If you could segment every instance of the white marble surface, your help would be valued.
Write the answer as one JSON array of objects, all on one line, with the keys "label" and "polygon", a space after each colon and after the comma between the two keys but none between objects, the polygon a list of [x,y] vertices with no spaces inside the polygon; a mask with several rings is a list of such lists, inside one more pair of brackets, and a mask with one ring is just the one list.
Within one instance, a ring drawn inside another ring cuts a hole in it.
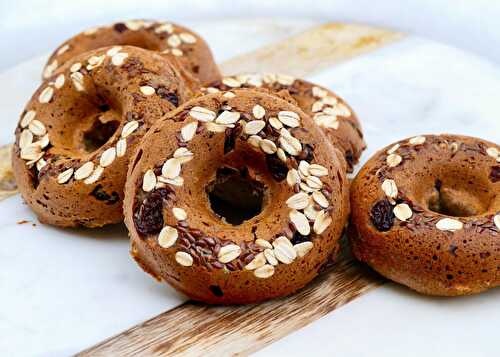
[{"label": "white marble surface", "polygon": [[[2,300],[0,311],[0,350],[4,356],[62,356],[75,352],[182,302],[184,298],[167,287],[157,284],[139,270],[127,254],[128,244],[124,230],[118,226],[100,231],[82,230],[61,230],[41,225],[15,224],[20,220],[37,221],[17,196],[0,203],[0,229],[2,240],[0,251],[0,293]],[[485,61],[461,51],[414,37],[410,38],[309,78],[332,88],[351,103],[363,122],[370,153],[394,140],[420,133],[453,132],[480,136],[496,142],[500,142],[500,121],[497,112],[500,89],[500,69]],[[494,334],[500,322],[500,293],[498,289],[482,295],[461,299],[435,299],[414,294],[403,288],[387,285],[366,295],[304,329],[261,351],[260,355],[301,354],[352,356],[365,355],[399,356],[404,355],[477,355],[478,349],[486,355],[496,355],[496,340]],[[2,109],[0,142],[9,142],[20,110],[36,84],[41,61],[33,59],[0,75],[0,82],[10,84],[1,90],[0,105]],[[235,32],[233,23],[222,30],[216,26],[203,24],[198,28],[216,49],[220,60],[242,50],[226,45],[237,42],[258,46],[299,28],[295,25],[288,29],[289,22],[272,21],[275,25],[269,33],[242,26]]]}]

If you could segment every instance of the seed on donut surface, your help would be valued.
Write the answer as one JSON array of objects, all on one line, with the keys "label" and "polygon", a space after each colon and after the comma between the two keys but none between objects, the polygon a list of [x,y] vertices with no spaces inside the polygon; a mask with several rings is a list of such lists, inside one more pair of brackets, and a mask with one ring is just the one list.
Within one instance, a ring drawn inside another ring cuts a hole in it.
[{"label": "seed on donut surface", "polygon": [[293,156],[297,156],[302,150],[302,145],[299,140],[291,136],[285,136],[281,135],[279,139],[280,146],[288,153]]},{"label": "seed on donut surface", "polygon": [[182,41],[183,42],[187,44],[193,44],[197,42],[196,37],[193,35],[189,33],[183,32],[185,33],[180,33],[179,36]]},{"label": "seed on donut surface", "polygon": [[232,124],[226,125],[222,124],[218,124],[213,122],[207,122],[205,125],[205,127],[208,131],[217,133],[221,133],[225,132],[227,128],[232,128],[235,126]]},{"label": "seed on donut surface", "polygon": [[497,148],[493,147],[489,147],[488,149],[487,147],[486,153],[491,157],[495,159],[496,159],[500,156],[500,152]]},{"label": "seed on donut surface", "polygon": [[175,56],[179,57],[183,55],[183,51],[177,48],[174,48],[170,50],[170,53],[174,55]]},{"label": "seed on donut surface", "polygon": [[178,238],[178,232],[176,228],[169,226],[164,226],[161,230],[158,236],[158,244],[163,248],[169,248],[173,246],[176,242]]},{"label": "seed on donut surface", "polygon": [[110,147],[112,148],[109,148],[103,152],[100,158],[100,166],[105,167],[109,166],[112,164],[116,157],[116,150],[114,147]]},{"label": "seed on donut surface", "polygon": [[498,214],[494,216],[493,221],[499,231],[500,229],[500,214]]},{"label": "seed on donut surface", "polygon": [[436,228],[443,231],[450,231],[455,232],[453,231],[461,230],[463,227],[463,223],[460,221],[455,219],[449,218],[443,218],[436,223]]},{"label": "seed on donut surface", "polygon": [[143,22],[139,20],[129,20],[131,21],[127,21],[124,23],[127,28],[132,31],[136,31],[143,27]]},{"label": "seed on donut surface", "polygon": [[422,136],[417,136],[410,139],[408,140],[409,144],[414,145],[421,145],[425,143],[426,139],[426,137]]},{"label": "seed on donut surface", "polygon": [[31,144],[21,148],[21,151],[20,155],[22,159],[31,161],[39,158],[42,151],[41,150],[40,146]]},{"label": "seed on donut surface", "polygon": [[257,119],[261,119],[265,117],[266,111],[265,110],[261,105],[257,104],[252,108],[252,112],[253,116]]},{"label": "seed on donut surface", "polygon": [[175,254],[175,258],[178,264],[188,267],[193,265],[193,258],[190,254],[185,252],[180,251]]},{"label": "seed on donut surface", "polygon": [[96,182],[101,176],[104,171],[104,168],[100,166],[97,166],[89,177],[87,177],[84,181],[85,184],[92,184]]},{"label": "seed on donut surface", "polygon": [[389,167],[395,167],[399,165],[402,161],[402,157],[400,155],[396,154],[391,154],[387,156],[386,161]]},{"label": "seed on donut surface", "polygon": [[325,167],[321,165],[317,164],[310,164],[309,169],[308,167],[308,172],[312,175],[319,177],[326,176],[328,175],[328,169]]},{"label": "seed on donut surface", "polygon": [[95,27],[88,29],[83,32],[84,35],[92,35],[96,33],[99,29],[99,27]]},{"label": "seed on donut surface", "polygon": [[270,248],[266,248],[263,253],[268,263],[273,266],[277,266],[279,263],[275,256],[275,254],[271,246]]},{"label": "seed on donut surface", "polygon": [[232,124],[236,123],[239,119],[240,117],[240,113],[238,112],[233,112],[225,110],[216,118],[215,122],[219,124]]},{"label": "seed on donut surface", "polygon": [[32,110],[28,110],[22,118],[20,122],[20,126],[23,128],[26,128],[35,117],[36,115],[36,111]]},{"label": "seed on donut surface", "polygon": [[120,46],[115,46],[113,47],[106,52],[106,55],[112,57],[118,53],[119,53],[119,51],[123,48]]},{"label": "seed on donut surface", "polygon": [[237,79],[229,77],[227,77],[222,79],[222,83],[227,86],[232,88],[236,88],[241,86],[241,84]]},{"label": "seed on donut surface", "polygon": [[87,178],[93,172],[94,168],[94,163],[89,161],[84,164],[79,168],[75,171],[74,176],[75,180],[81,180]]},{"label": "seed on donut surface", "polygon": [[329,205],[329,203],[327,199],[321,191],[316,191],[312,193],[312,197],[314,201],[315,202],[319,205],[324,208],[327,208]]},{"label": "seed on donut surface", "polygon": [[393,145],[389,150],[388,149],[386,153],[389,155],[392,154],[398,150],[400,146],[400,144],[397,144]]},{"label": "seed on donut surface", "polygon": [[59,89],[63,87],[65,82],[65,78],[64,74],[59,74],[56,79],[54,83],[55,88]]},{"label": "seed on donut surface", "polygon": [[321,99],[324,104],[330,106],[336,106],[338,102],[337,98],[331,96],[327,96]]},{"label": "seed on donut surface", "polygon": [[263,151],[268,154],[274,154],[277,150],[275,143],[270,140],[266,139],[262,139],[264,140],[260,141],[259,145],[262,150]]},{"label": "seed on donut surface", "polygon": [[300,124],[300,118],[298,114],[294,112],[290,111],[280,111],[278,114],[278,119],[285,125],[294,128],[299,126]]},{"label": "seed on donut surface", "polygon": [[70,75],[73,85],[77,91],[84,91],[85,89],[83,82],[84,82],[84,78],[82,73],[78,72],[75,72]]},{"label": "seed on donut surface", "polygon": [[36,165],[37,170],[39,171],[48,164],[47,163],[43,158],[39,158],[41,159],[37,160]]},{"label": "seed on donut surface", "polygon": [[303,242],[296,244],[293,246],[296,252],[297,256],[301,258],[305,256],[313,247],[313,243],[309,241],[305,241],[307,242]]},{"label": "seed on donut surface", "polygon": [[187,214],[185,210],[181,208],[177,207],[173,207],[172,210],[172,212],[174,216],[177,220],[182,221],[187,219]]},{"label": "seed on donut surface", "polygon": [[55,60],[45,67],[43,75],[44,78],[49,78],[57,68],[58,66],[58,62],[59,61]]},{"label": "seed on donut surface", "polygon": [[299,233],[303,235],[309,235],[310,233],[310,227],[309,222],[306,216],[302,213],[296,210],[291,210],[289,213],[289,217],[291,221]]},{"label": "seed on donut surface", "polygon": [[306,184],[311,188],[317,190],[321,189],[323,185],[321,181],[318,177],[314,176],[308,176],[306,179]]},{"label": "seed on donut surface", "polygon": [[311,111],[314,113],[322,111],[324,104],[322,100],[317,100],[319,101],[314,102],[311,108]]},{"label": "seed on donut surface", "polygon": [[322,113],[317,113],[314,117],[316,124],[323,128],[337,130],[339,127],[339,121],[338,121],[336,116],[331,115]]},{"label": "seed on donut surface", "polygon": [[262,138],[260,136],[256,135],[251,135],[247,140],[249,144],[257,148],[261,147],[260,146],[260,141],[262,141]]},{"label": "seed on donut surface", "polygon": [[236,95],[232,92],[227,92],[223,94],[223,97],[228,98],[234,98]]},{"label": "seed on donut surface", "polygon": [[303,160],[301,160],[298,167],[298,171],[301,175],[302,177],[306,177],[310,175],[309,170],[310,165],[307,161]]},{"label": "seed on donut surface", "polygon": [[386,196],[393,199],[397,198],[398,194],[398,189],[394,180],[390,179],[385,179],[383,182],[381,187]]},{"label": "seed on donut surface", "polygon": [[265,121],[261,120],[253,120],[248,122],[247,122],[244,127],[244,133],[248,135],[254,135],[258,133],[264,128],[266,124]]},{"label": "seed on donut surface", "polygon": [[328,227],[332,222],[332,219],[328,213],[323,210],[322,210],[317,215],[313,225],[313,231],[317,234],[319,235],[323,233]]},{"label": "seed on donut surface", "polygon": [[27,129],[24,129],[21,133],[19,137],[19,147],[22,149],[27,146],[32,144],[33,140],[33,135],[31,131]]},{"label": "seed on donut surface", "polygon": [[167,44],[171,47],[175,47],[173,48],[180,46],[182,42],[180,38],[177,34],[173,34],[169,36],[167,40]]},{"label": "seed on donut surface", "polygon": [[181,169],[181,160],[177,158],[169,158],[163,165],[161,170],[162,174],[162,176],[168,179],[172,179],[180,175]]},{"label": "seed on donut surface", "polygon": [[195,119],[202,122],[208,122],[214,120],[216,117],[216,113],[206,108],[198,106],[194,106],[189,112],[189,115]]},{"label": "seed on donut surface", "polygon": [[283,85],[289,86],[292,85],[295,80],[295,78],[291,76],[282,74],[277,74],[276,77],[277,82]]},{"label": "seed on donut surface", "polygon": [[274,273],[274,268],[272,265],[266,264],[254,270],[254,275],[259,278],[267,278],[271,277]]},{"label": "seed on donut surface", "polygon": [[312,89],[312,93],[314,97],[319,98],[323,98],[327,96],[328,94],[328,92],[320,87],[314,86]]},{"label": "seed on donut surface", "polygon": [[54,89],[52,87],[48,86],[41,92],[38,99],[40,103],[49,103],[52,98],[54,93]]},{"label": "seed on donut surface", "polygon": [[117,66],[121,66],[124,62],[127,57],[128,57],[128,53],[120,52],[119,52],[112,56],[111,61],[113,65]]},{"label": "seed on donut surface", "polygon": [[66,52],[70,49],[70,45],[69,44],[65,44],[61,46],[57,51],[57,55],[59,56]]},{"label": "seed on donut surface", "polygon": [[[324,109],[324,113],[339,116],[345,117],[349,117],[351,114],[351,112],[347,106],[342,103],[339,102],[332,107],[328,107]],[[336,98],[335,101],[336,103]]]},{"label": "seed on donut surface", "polygon": [[82,64],[78,62],[76,63],[74,63],[70,68],[70,72],[73,73],[77,72],[82,68]]},{"label": "seed on donut surface", "polygon": [[106,55],[102,55],[100,56],[93,56],[88,59],[88,63],[89,63],[86,67],[86,69],[90,71],[91,70],[100,66],[104,61],[106,57]]},{"label": "seed on donut surface", "polygon": [[299,192],[291,196],[286,202],[287,206],[290,208],[299,210],[303,209],[307,207],[310,201],[309,195],[303,192]]},{"label": "seed on donut surface", "polygon": [[408,204],[404,203],[403,203],[396,205],[393,210],[393,212],[396,218],[397,218],[401,221],[405,221],[410,218],[412,217],[413,213],[411,209]]},{"label": "seed on donut surface", "polygon": [[44,136],[37,141],[32,144],[40,146],[41,149],[43,149],[48,146],[50,142],[49,140],[49,136],[50,135],[46,134]]},{"label": "seed on donut surface", "polygon": [[73,175],[74,171],[73,167],[68,169],[60,173],[57,178],[57,182],[60,184],[63,184],[69,181]]},{"label": "seed on donut surface", "polygon": [[288,185],[293,187],[294,186],[299,183],[300,183],[300,179],[301,181],[298,171],[295,169],[290,169],[287,174],[287,178],[286,178]]},{"label": "seed on donut surface", "polygon": [[198,122],[195,122],[197,121],[186,124],[181,130],[181,135],[182,139],[186,142],[190,141],[194,136],[196,132],[198,126]]},{"label": "seed on donut surface", "polygon": [[44,135],[46,133],[46,129],[44,124],[38,120],[34,119],[35,120],[32,120],[28,126],[29,130],[34,134],[32,135],[40,136]]},{"label": "seed on donut surface", "polygon": [[173,155],[174,158],[178,159],[181,164],[187,163],[188,162],[192,160],[194,156],[194,154],[186,148],[182,147],[177,149],[176,150]]},{"label": "seed on donut surface", "polygon": [[218,255],[218,260],[222,263],[228,263],[240,256],[241,251],[241,249],[238,245],[234,244],[230,244],[220,248]]},{"label": "seed on donut surface", "polygon": [[279,119],[275,117],[272,117],[268,119],[270,126],[277,130],[281,130],[279,129],[283,128],[283,125]]},{"label": "seed on donut surface", "polygon": [[116,156],[118,157],[122,157],[125,155],[127,146],[127,142],[126,139],[123,138],[119,140],[118,141],[116,145]]},{"label": "seed on donut surface", "polygon": [[279,261],[285,264],[290,264],[296,258],[297,254],[291,242],[286,237],[282,236],[274,240],[273,243],[274,250],[273,250],[275,258]]},{"label": "seed on donut surface", "polygon": [[255,240],[255,244],[256,244],[261,247],[266,248],[272,248],[271,242],[270,244],[267,240],[266,240],[259,238]]},{"label": "seed on donut surface", "polygon": [[147,170],[145,174],[144,174],[142,186],[143,191],[147,192],[151,192],[155,187],[157,180],[156,176],[153,170],[149,169],[150,170]]},{"label": "seed on donut surface", "polygon": [[315,205],[314,203],[310,203],[303,211],[306,217],[311,220],[315,220],[316,219],[318,214],[321,211],[317,210],[316,211]]},{"label": "seed on donut surface", "polygon": [[258,253],[251,262],[247,264],[244,268],[246,270],[254,270],[261,267],[266,264],[266,258],[264,255],[264,253]]},{"label": "seed on donut surface", "polygon": [[139,122],[134,120],[125,124],[123,128],[122,127],[121,137],[124,138],[128,137],[131,134],[139,127]]},{"label": "seed on donut surface", "polygon": [[284,150],[280,148],[278,148],[277,151],[277,155],[280,160],[285,163],[287,162],[287,159],[286,154]]},{"label": "seed on donut surface", "polygon": [[146,85],[140,87],[140,90],[143,95],[148,96],[155,94],[156,92],[154,88],[150,86]]}]

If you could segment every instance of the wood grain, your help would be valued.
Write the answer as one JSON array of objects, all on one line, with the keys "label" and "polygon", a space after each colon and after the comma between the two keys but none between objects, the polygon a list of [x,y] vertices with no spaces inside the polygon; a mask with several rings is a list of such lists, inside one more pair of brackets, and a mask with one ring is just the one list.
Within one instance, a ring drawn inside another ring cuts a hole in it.
[{"label": "wood grain", "polygon": [[[366,270],[344,252],[344,254],[328,269],[304,289],[291,296],[266,302],[261,304],[229,307],[211,306],[189,301],[82,352],[78,356],[108,356],[112,355],[129,356],[224,356],[228,355],[241,356],[250,354],[322,317],[330,312],[383,283],[381,278]],[[251,72],[279,72],[304,77],[402,38],[401,34],[365,26],[342,24],[326,24],[314,28],[286,40],[234,58],[221,64],[222,72],[228,74]]]},{"label": "wood grain", "polygon": [[189,301],[177,307],[82,352],[77,356],[225,356],[232,355],[237,356],[248,355],[318,319],[382,283],[379,277],[361,267],[349,257],[343,257],[304,289],[289,297],[270,301],[256,305],[246,305],[233,307],[211,306]]}]

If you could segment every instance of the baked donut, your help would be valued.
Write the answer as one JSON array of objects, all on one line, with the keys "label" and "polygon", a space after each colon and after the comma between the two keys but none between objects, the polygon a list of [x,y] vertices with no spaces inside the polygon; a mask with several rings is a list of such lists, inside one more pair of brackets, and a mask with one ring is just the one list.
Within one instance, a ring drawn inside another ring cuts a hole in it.
[{"label": "baked donut", "polygon": [[244,74],[225,77],[221,80],[210,83],[204,90],[211,93],[221,90],[229,90],[235,88],[258,88],[271,91],[289,101],[295,102],[305,113],[311,116],[314,120],[325,132],[332,144],[337,145],[343,152],[347,165],[348,172],[352,172],[366,146],[360,124],[356,115],[344,100],[328,89],[304,80],[281,74],[271,74]]},{"label": "baked donut", "polygon": [[496,144],[475,138],[455,135],[425,135],[403,140],[389,146],[376,153],[363,167],[351,185],[351,204],[352,210],[350,234],[354,255],[388,278],[425,294],[451,296],[475,293],[500,285],[500,147]]},{"label": "baked donut", "polygon": [[69,39],[59,46],[51,55],[43,71],[43,79],[48,78],[63,64],[78,54],[106,46],[127,45],[139,47],[150,50],[159,52],[173,60],[177,60],[186,70],[203,83],[220,79],[219,69],[215,63],[210,49],[207,44],[199,35],[188,29],[179,25],[165,22],[137,20],[120,22],[105,26],[89,29]]},{"label": "baked donut", "polygon": [[181,79],[176,67],[157,53],[130,46],[115,46],[88,52],[73,58],[38,88],[24,110],[16,130],[16,140],[13,151],[13,169],[19,189],[24,199],[38,216],[41,222],[65,227],[82,226],[94,227],[121,221],[123,217],[122,210],[123,191],[126,175],[128,159],[141,137],[154,121],[184,102],[191,96],[191,89]]},{"label": "baked donut", "polygon": [[333,148],[319,128],[297,107],[271,94],[246,89],[211,94],[193,99],[155,124],[144,138],[130,164],[125,192],[124,212],[131,239],[131,254],[141,267],[159,280],[163,280],[193,299],[216,304],[251,303],[292,293],[314,278],[331,253],[339,248],[338,242],[347,219],[348,209],[348,184],[339,151]]}]

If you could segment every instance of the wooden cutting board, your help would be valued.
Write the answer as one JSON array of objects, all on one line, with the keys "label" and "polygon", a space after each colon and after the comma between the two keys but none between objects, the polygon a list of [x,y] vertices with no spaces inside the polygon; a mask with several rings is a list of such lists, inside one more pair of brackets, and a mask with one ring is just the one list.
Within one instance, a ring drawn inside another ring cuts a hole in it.
[{"label": "wooden cutting board", "polygon": [[[382,279],[354,262],[345,248],[339,259],[308,286],[292,296],[256,305],[225,307],[211,306],[189,301],[82,352],[81,356],[183,355],[210,356],[233,355],[247,355],[310,323],[383,283]],[[249,72],[278,72],[300,77],[304,77],[403,38],[401,34],[367,26],[332,23],[316,27],[286,40],[231,59],[221,64],[222,71],[226,74]],[[16,193],[10,162],[10,145],[0,148],[0,200]]]}]

